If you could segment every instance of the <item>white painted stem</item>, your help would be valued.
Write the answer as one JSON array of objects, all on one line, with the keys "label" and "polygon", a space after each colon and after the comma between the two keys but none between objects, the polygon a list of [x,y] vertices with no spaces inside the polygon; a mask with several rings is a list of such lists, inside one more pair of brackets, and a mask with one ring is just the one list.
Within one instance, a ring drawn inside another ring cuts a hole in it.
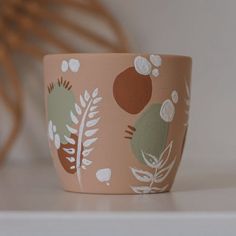
[{"label": "white painted stem", "polygon": [[82,142],[82,141],[84,130],[86,118],[92,102],[93,102],[93,99],[91,99],[83,115],[80,125],[78,133],[77,151],[76,165],[77,171],[77,175],[80,186],[81,186],[80,173],[81,154]]}]

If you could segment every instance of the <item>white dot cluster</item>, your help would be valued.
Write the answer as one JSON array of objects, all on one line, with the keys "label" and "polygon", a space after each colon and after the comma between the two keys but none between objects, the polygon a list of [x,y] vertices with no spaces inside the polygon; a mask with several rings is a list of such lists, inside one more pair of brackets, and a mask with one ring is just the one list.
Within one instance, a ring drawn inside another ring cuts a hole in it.
[{"label": "white dot cluster", "polygon": [[60,138],[59,134],[56,133],[56,126],[54,125],[53,124],[51,120],[50,120],[48,124],[48,136],[51,141],[54,141],[54,144],[57,149],[61,148],[60,147]]},{"label": "white dot cluster", "polygon": [[153,55],[153,54],[149,56],[149,60],[144,57],[140,56],[135,57],[134,62],[134,66],[137,73],[144,75],[151,75],[155,77],[158,77],[160,73],[159,70],[160,65],[161,67],[162,60],[160,56],[158,55]]},{"label": "white dot cluster", "polygon": [[69,69],[70,71],[75,73],[79,71],[80,67],[80,61],[77,59],[72,58],[70,59],[67,61],[68,60],[63,60],[61,64],[61,71],[63,72],[67,72]]},{"label": "white dot cluster", "polygon": [[175,114],[175,108],[174,104],[177,104],[178,102],[178,92],[175,90],[173,90],[171,94],[171,99],[173,100],[168,99],[163,102],[160,110],[160,115],[162,119],[166,122],[172,122],[173,119]]}]

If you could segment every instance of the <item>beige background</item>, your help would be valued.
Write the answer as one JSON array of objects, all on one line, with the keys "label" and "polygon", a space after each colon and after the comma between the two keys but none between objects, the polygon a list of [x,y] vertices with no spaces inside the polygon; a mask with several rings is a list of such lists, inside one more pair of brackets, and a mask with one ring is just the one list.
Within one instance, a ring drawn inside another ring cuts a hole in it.
[{"label": "beige background", "polygon": [[[193,76],[192,103],[189,134],[183,160],[181,167],[183,174],[187,172],[189,166],[194,166],[197,175],[204,168],[212,170],[212,176],[213,182],[215,172],[219,173],[220,177],[224,178],[229,171],[225,163],[233,162],[236,150],[235,139],[236,128],[235,124],[236,116],[235,96],[236,77],[235,73],[236,63],[236,39],[235,22],[236,18],[235,14],[236,2],[233,0],[175,0],[103,0],[120,21],[125,28],[131,40],[134,51],[144,51],[149,52],[187,54],[193,56]],[[20,139],[11,155],[11,160],[31,160],[33,155],[42,158],[47,158],[48,151],[43,129],[43,122],[40,117],[31,100],[27,99],[27,114],[32,117],[26,121],[24,128],[24,136]],[[34,134],[37,138],[37,143],[32,142],[31,136],[27,134],[26,130]],[[200,177],[203,185],[204,183],[204,176]],[[229,180],[236,176],[228,176]],[[33,75],[27,75],[29,78]]]}]

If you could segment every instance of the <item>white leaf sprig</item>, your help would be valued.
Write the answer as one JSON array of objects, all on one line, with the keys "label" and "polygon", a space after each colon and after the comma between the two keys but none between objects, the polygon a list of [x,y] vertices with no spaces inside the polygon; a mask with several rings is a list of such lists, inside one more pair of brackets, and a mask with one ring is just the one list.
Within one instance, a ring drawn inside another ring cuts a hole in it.
[{"label": "white leaf sprig", "polygon": [[131,168],[131,170],[136,179],[142,182],[149,182],[153,181],[154,175],[151,173],[146,171],[140,170],[133,168]]},{"label": "white leaf sprig", "polygon": [[[98,106],[102,99],[99,95],[99,90],[97,88],[92,91],[91,95],[86,89],[84,92],[79,98],[79,102],[74,105],[75,110],[70,112],[70,117],[73,123],[73,127],[66,125],[66,127],[70,134],[76,134],[77,140],[71,137],[65,136],[66,141],[72,145],[78,145],[74,148],[66,149],[67,148],[62,149],[69,154],[68,159],[72,155],[76,153],[76,160],[77,176],[80,172],[81,163],[84,170],[85,169],[92,164],[91,160],[87,159],[90,154],[94,148],[92,147],[97,140],[96,135],[99,129],[96,127],[100,121],[100,117],[98,117],[99,112],[98,110]],[[67,160],[73,160],[69,159]]]},{"label": "white leaf sprig", "polygon": [[152,154],[146,153],[142,150],[141,151],[143,159],[147,166],[155,170],[153,174],[147,171],[141,170],[136,169],[131,167],[131,170],[133,175],[138,181],[143,182],[150,183],[149,186],[131,186],[131,189],[136,193],[149,193],[162,192],[167,190],[168,189],[168,185],[163,186],[165,187],[154,186],[154,184],[157,184],[162,185],[165,180],[169,175],[170,171],[172,170],[176,160],[176,155],[173,160],[173,161],[170,162],[170,156],[172,149],[173,145],[173,141],[172,140],[169,144],[163,151],[158,158]]}]

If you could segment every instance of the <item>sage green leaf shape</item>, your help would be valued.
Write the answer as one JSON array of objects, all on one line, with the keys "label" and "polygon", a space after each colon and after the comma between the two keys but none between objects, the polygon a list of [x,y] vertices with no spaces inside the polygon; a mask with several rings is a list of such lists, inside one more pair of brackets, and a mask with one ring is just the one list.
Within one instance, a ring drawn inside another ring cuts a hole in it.
[{"label": "sage green leaf shape", "polygon": [[[143,158],[142,152],[149,154],[156,155],[154,156],[159,157],[161,153],[164,149],[166,145],[169,127],[169,124],[162,119],[160,115],[161,104],[153,104],[146,110],[136,122],[134,126],[136,130],[131,140],[131,145],[134,153],[137,159],[144,164],[146,164]],[[151,158],[149,155],[147,158]]]},{"label": "sage green leaf shape", "polygon": [[63,145],[67,143],[67,141],[64,136],[70,137],[70,133],[66,127],[66,125],[68,125],[72,126],[73,124],[71,118],[70,119],[71,115],[75,113],[75,109],[74,105],[75,103],[75,99],[73,94],[70,89],[71,89],[71,86],[70,86],[68,81],[62,79],[62,78],[58,80],[58,83],[53,84],[53,88],[50,91],[48,95],[48,120],[52,122],[56,127],[58,133],[60,137],[60,141]]}]

